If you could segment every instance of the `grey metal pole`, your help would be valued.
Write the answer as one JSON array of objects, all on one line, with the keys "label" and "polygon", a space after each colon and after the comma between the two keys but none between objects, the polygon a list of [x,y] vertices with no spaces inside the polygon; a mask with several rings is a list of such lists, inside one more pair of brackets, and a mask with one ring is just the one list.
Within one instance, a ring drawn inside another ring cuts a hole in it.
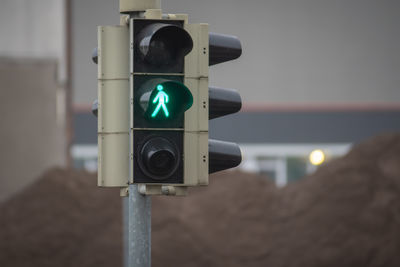
[{"label": "grey metal pole", "polygon": [[[127,246],[127,252],[125,246],[124,253],[128,253],[127,258],[124,255],[125,267],[151,267],[151,197],[139,193],[138,186],[137,184],[129,184],[129,193],[127,207],[124,208],[124,216],[127,216],[127,224],[125,217],[124,235],[129,237],[124,241],[124,245]],[[131,47],[130,56],[130,72],[133,73],[133,52]],[[139,12],[135,11],[130,13],[129,18],[139,17],[144,11]],[[130,80],[131,92],[131,96],[133,96],[133,78],[131,74]],[[130,177],[133,177],[133,162],[130,163]],[[132,140],[133,130],[133,125],[131,125],[130,136],[130,140]],[[133,36],[133,25],[130,25],[130,29],[131,39]],[[147,1],[140,0],[136,3],[144,3]],[[131,155],[133,155],[132,150],[132,144],[130,144]],[[130,114],[134,114],[132,105]]]},{"label": "grey metal pole", "polygon": [[124,256],[125,266],[128,267],[151,267],[151,197],[142,195],[138,191],[138,186],[135,184],[129,184],[129,196],[127,199],[127,208],[124,206],[124,234],[126,239],[128,235],[127,242],[123,245],[127,246],[128,251],[124,250],[128,257]]}]

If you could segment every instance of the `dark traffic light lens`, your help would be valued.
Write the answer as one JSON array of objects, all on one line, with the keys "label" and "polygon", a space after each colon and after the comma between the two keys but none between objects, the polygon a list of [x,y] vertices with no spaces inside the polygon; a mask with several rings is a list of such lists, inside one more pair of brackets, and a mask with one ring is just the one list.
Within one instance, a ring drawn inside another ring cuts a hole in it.
[{"label": "dark traffic light lens", "polygon": [[149,63],[153,65],[160,66],[162,65],[167,66],[173,64],[180,60],[192,50],[193,46],[193,42],[191,36],[183,28],[176,25],[159,23],[155,23],[147,26],[140,33],[138,37],[138,47],[143,58]]},{"label": "dark traffic light lens", "polygon": [[147,60],[149,62],[156,65],[167,65],[172,63],[175,57],[175,56],[171,50],[168,46],[169,45],[164,42],[164,40],[153,40],[150,44],[150,49],[152,53],[148,55]]},{"label": "dark traffic light lens", "polygon": [[162,180],[166,179],[173,174],[176,170],[179,164],[179,153],[176,145],[167,139],[162,137],[152,137],[144,143],[140,150],[139,165],[142,170],[145,174],[153,179],[158,180]]},{"label": "dark traffic light lens", "polygon": [[173,152],[169,150],[165,150],[161,149],[161,150],[155,152],[150,155],[146,155],[146,166],[149,170],[151,172],[155,174],[159,174],[164,175],[169,173],[171,167],[174,163],[176,159],[174,154]]}]

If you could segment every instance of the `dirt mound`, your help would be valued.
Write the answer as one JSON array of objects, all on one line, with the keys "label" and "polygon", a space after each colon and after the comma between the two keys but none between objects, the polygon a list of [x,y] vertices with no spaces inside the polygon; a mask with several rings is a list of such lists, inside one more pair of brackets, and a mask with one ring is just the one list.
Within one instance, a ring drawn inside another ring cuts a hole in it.
[{"label": "dirt mound", "polygon": [[121,203],[118,190],[111,189],[99,190],[96,186],[96,175],[70,170],[53,169],[47,172],[36,183],[0,206],[0,267],[32,266],[44,267],[49,266],[122,266],[122,254]]},{"label": "dirt mound", "polygon": [[[400,266],[400,135],[384,135],[359,144],[346,156],[321,167],[312,175],[282,189],[277,189],[264,177],[236,172],[226,172],[211,176],[209,187],[191,189],[190,196],[184,198],[162,197],[153,197],[153,215],[152,258],[153,266],[296,266]],[[40,181],[5,203],[0,208],[0,266],[122,266],[122,255],[121,203],[117,190],[97,189],[95,176],[82,172],[56,169],[46,173]]]}]

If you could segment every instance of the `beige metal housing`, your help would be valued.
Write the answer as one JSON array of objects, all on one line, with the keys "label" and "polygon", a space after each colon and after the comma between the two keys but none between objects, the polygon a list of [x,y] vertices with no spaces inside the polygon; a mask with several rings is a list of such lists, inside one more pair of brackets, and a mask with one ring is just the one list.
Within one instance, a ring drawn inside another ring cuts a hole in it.
[{"label": "beige metal housing", "polygon": [[161,5],[160,0],[121,0],[119,1],[120,5],[120,13],[125,13],[139,11],[144,11],[150,9],[160,9]]},{"label": "beige metal housing", "polygon": [[[128,183],[134,183],[133,171],[134,161],[132,148],[133,142],[133,90],[134,86],[133,71],[133,34],[132,30],[133,18],[127,23],[127,17],[121,17],[121,26],[107,26],[98,28],[98,97],[99,101],[98,120],[98,135],[99,163],[98,186],[107,186],[126,187]],[[191,108],[185,112],[184,125],[184,184],[180,185],[172,184],[162,184],[140,185],[140,193],[148,195],[186,195],[187,186],[208,185],[208,59],[209,55],[208,48],[208,24],[188,24],[188,17],[184,14],[174,14],[162,15],[158,1],[128,1],[120,0],[121,12],[144,11],[140,17],[147,19],[160,19],[183,20],[185,29],[191,35],[193,42],[193,50],[185,57],[184,83],[190,90],[194,98],[194,102]],[[124,188],[121,192],[121,196],[126,196],[128,191]]]},{"label": "beige metal housing", "polygon": [[184,83],[190,90],[194,98],[193,106],[185,112],[184,154],[184,186],[208,185],[208,167],[209,163],[208,150],[208,119],[209,115],[208,76],[208,60],[209,56],[208,31],[208,24],[185,24],[185,28],[191,36],[193,41],[193,50],[185,57],[185,78]]},{"label": "beige metal housing", "polygon": [[[189,17],[185,14],[168,14],[162,16],[163,19],[180,20],[184,21],[184,27],[192,37],[193,43],[193,49],[185,58],[184,82],[191,92],[194,100],[192,107],[185,112],[184,145],[184,184],[180,185],[173,184],[169,185],[162,184],[153,184],[142,187],[143,194],[148,194],[152,195],[157,194],[180,195],[184,195],[186,191],[182,191],[186,186],[208,185],[208,24],[187,24]],[[161,14],[156,10],[149,10],[144,13],[144,18],[149,19],[161,19]],[[131,105],[131,112],[133,115],[133,90],[134,86],[133,71],[131,68],[131,83],[130,87]],[[130,167],[132,170],[135,162],[131,152]],[[131,173],[130,182],[134,183],[133,170]],[[131,132],[133,133],[133,120],[130,121]],[[131,43],[133,43],[133,34],[131,26]],[[131,19],[129,24],[133,26],[133,19]],[[132,44],[130,54],[134,53]],[[131,135],[130,140],[133,145],[133,136]]]},{"label": "beige metal housing", "polygon": [[129,174],[129,66],[129,31],[127,26],[100,26],[98,29],[98,167],[98,186],[119,187],[127,186]]}]

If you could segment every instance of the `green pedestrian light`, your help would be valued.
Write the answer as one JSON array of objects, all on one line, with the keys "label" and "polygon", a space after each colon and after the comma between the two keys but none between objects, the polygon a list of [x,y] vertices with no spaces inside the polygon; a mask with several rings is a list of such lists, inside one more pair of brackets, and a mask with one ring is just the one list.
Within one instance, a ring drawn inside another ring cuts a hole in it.
[{"label": "green pedestrian light", "polygon": [[193,102],[193,97],[189,89],[184,84],[179,81],[169,80],[156,78],[148,80],[142,84],[137,92],[136,98],[138,105],[135,105],[136,111],[136,124],[142,127],[152,128],[156,127],[169,128],[178,128],[183,126],[183,118],[184,112],[192,106]]},{"label": "green pedestrian light", "polygon": [[151,116],[152,118],[156,117],[159,112],[161,108],[164,112],[166,118],[170,117],[169,116],[169,112],[168,109],[166,105],[169,101],[169,96],[163,90],[164,88],[160,83],[157,87],[158,92],[156,96],[153,100],[152,103],[157,105]]}]

